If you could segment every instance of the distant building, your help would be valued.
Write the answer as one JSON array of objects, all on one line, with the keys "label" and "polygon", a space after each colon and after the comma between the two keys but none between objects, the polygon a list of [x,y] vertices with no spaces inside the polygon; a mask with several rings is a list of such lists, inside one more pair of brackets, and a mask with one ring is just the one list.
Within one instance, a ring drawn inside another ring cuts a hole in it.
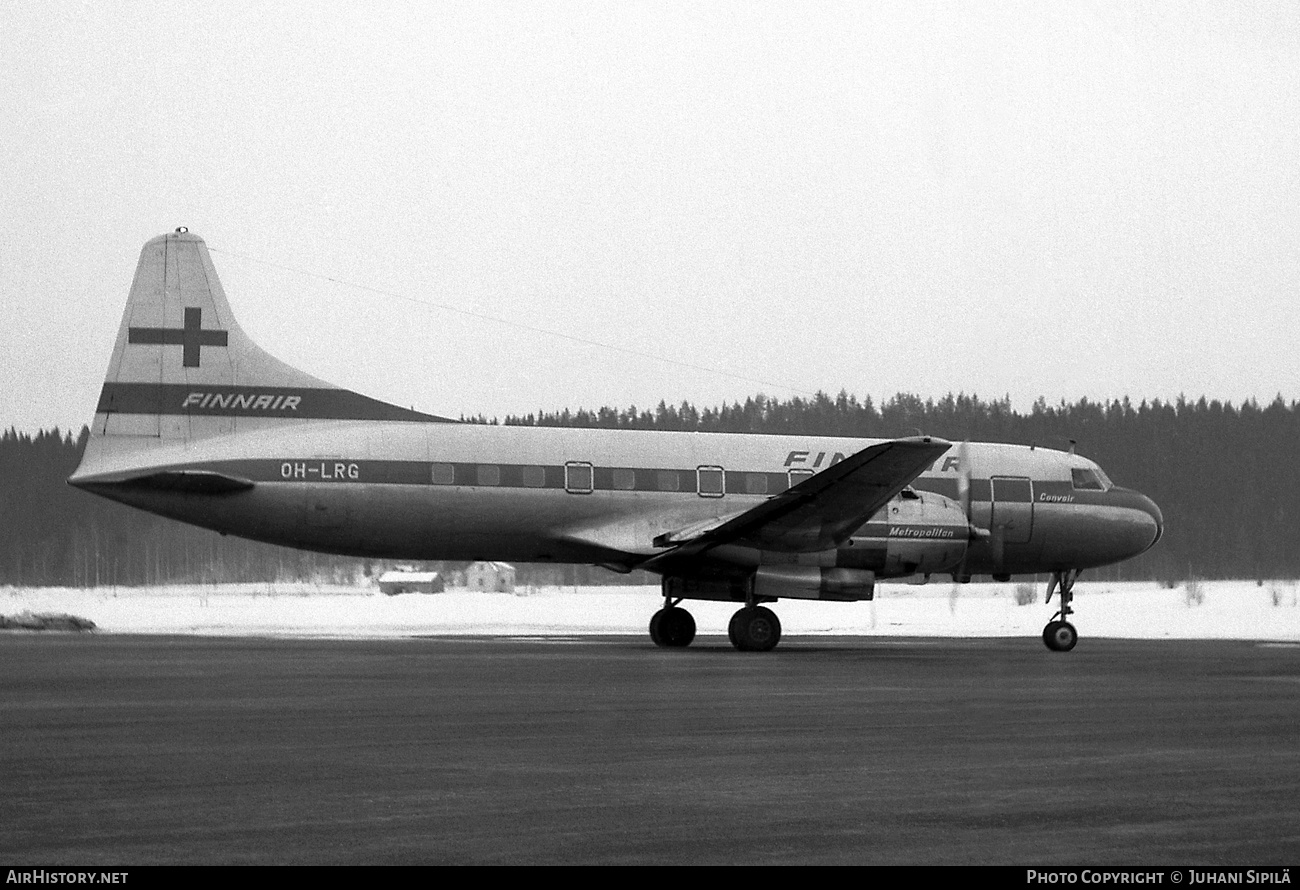
[{"label": "distant building", "polygon": [[477,591],[514,592],[516,572],[514,566],[502,562],[484,561],[471,564],[465,571],[465,585],[468,589]]},{"label": "distant building", "polygon": [[445,586],[439,573],[394,570],[383,573],[378,580],[380,592],[390,596],[408,593],[432,594],[444,592]]}]

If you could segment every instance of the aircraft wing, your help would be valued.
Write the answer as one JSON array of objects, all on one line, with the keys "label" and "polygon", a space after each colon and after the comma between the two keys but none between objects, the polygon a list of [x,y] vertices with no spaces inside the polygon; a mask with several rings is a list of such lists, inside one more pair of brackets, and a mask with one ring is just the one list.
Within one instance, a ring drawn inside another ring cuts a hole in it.
[{"label": "aircraft wing", "polygon": [[661,536],[654,542],[659,546],[678,545],[673,549],[655,556],[639,567],[648,569],[695,555],[724,543],[737,543],[768,550],[795,552],[826,550],[838,546],[939,457],[952,446],[948,442],[928,437],[901,439],[870,446],[808,479],[748,510],[704,527],[696,526]]}]

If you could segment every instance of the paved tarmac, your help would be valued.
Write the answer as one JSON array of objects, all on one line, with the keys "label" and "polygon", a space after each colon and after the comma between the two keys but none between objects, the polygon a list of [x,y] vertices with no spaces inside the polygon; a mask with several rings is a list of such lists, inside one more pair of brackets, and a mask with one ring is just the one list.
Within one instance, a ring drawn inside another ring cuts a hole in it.
[{"label": "paved tarmac", "polygon": [[1072,654],[1051,654],[1036,640],[790,638],[771,654],[737,654],[723,638],[705,636],[687,651],[662,651],[640,638],[433,638],[373,641],[9,634],[0,637],[0,862],[54,865],[181,863],[902,863],[1256,865],[1300,863],[1300,646],[1244,642],[1083,640]]}]

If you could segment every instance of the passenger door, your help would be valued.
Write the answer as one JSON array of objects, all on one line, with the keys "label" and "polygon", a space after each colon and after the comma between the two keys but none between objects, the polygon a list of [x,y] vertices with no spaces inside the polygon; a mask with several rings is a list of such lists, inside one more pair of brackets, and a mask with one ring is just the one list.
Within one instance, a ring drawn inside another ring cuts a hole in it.
[{"label": "passenger door", "polygon": [[1030,541],[1032,531],[1033,515],[1032,484],[1028,477],[993,477],[991,481],[992,491],[992,504],[991,527],[1004,526],[1003,541],[1009,544],[1022,544]]}]

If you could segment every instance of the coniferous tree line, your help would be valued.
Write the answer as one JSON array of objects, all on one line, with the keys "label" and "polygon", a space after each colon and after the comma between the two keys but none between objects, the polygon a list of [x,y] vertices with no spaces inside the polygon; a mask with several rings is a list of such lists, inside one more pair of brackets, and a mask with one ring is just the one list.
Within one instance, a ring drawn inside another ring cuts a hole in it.
[{"label": "coniferous tree line", "polygon": [[[1153,550],[1127,563],[1092,573],[1095,578],[1174,581],[1188,578],[1300,578],[1300,403],[1276,399],[1265,407],[1249,400],[1239,406],[1208,400],[1079,402],[1052,406],[1040,399],[1027,414],[1013,411],[1008,399],[987,401],[963,394],[936,400],[901,394],[880,405],[843,394],[778,400],[758,395],[741,403],[701,409],[688,405],[568,411],[505,418],[505,424],[879,438],[923,434],[954,440],[1010,442],[1065,449],[1073,439],[1079,452],[1097,461],[1117,484],[1139,489],[1160,504],[1166,520],[1165,536]],[[0,437],[0,585],[91,585],[350,578],[364,571],[360,561],[261,544],[202,530],[113,503],[66,486],[89,437],[85,427],[77,437],[57,430],[29,435],[10,430]],[[612,583],[614,576],[576,567],[570,573],[573,583]]]}]

